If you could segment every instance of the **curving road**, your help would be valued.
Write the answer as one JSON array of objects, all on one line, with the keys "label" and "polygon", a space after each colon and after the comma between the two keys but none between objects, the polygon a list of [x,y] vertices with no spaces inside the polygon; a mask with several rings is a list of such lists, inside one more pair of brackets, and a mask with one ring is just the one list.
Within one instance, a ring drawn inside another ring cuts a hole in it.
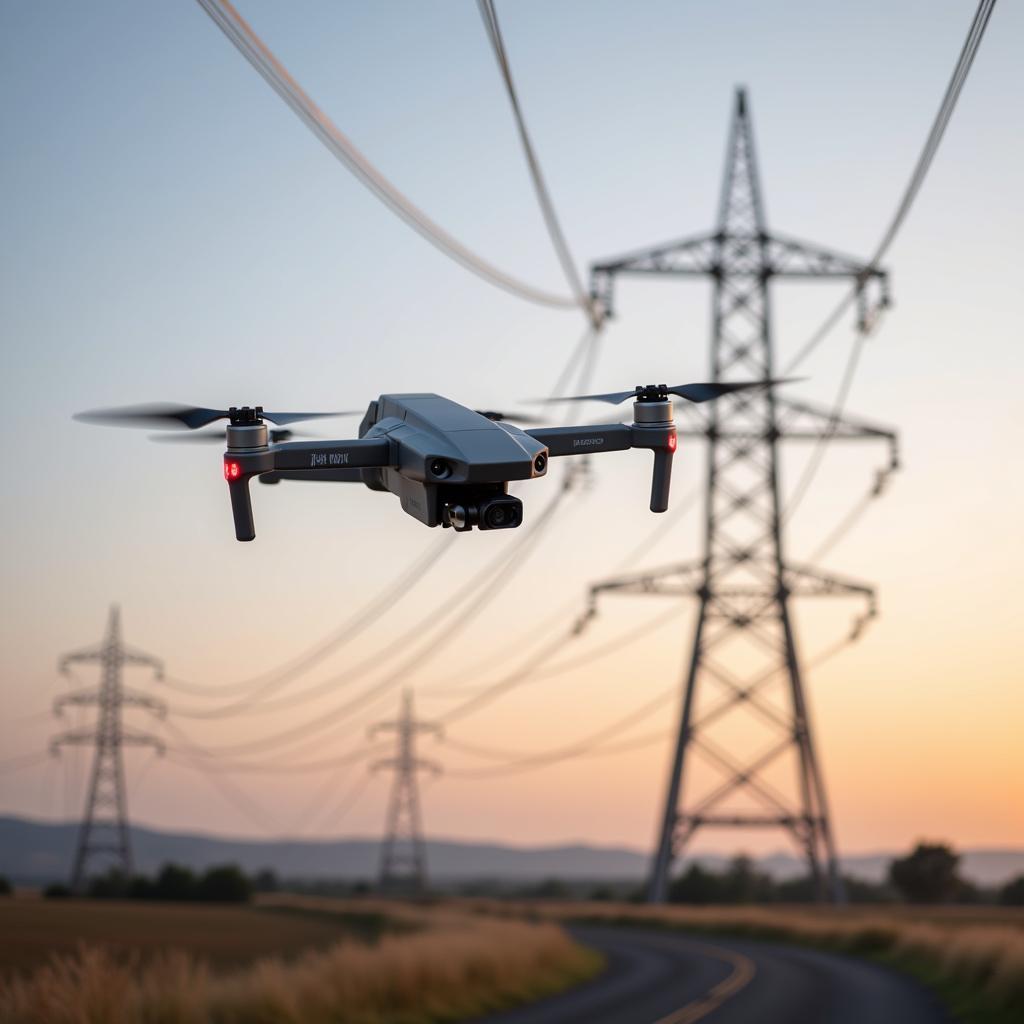
[{"label": "curving road", "polygon": [[667,932],[589,926],[569,929],[579,941],[603,952],[609,968],[596,980],[541,1002],[487,1018],[485,1024],[694,1024],[699,1021],[708,1024],[953,1024],[933,995],[908,977],[871,963],[831,953],[746,940],[700,938]]}]

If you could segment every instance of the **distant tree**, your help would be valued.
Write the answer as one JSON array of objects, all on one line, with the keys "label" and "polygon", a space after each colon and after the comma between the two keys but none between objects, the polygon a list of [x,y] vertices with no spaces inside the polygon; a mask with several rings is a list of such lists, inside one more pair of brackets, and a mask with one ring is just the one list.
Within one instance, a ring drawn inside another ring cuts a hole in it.
[{"label": "distant tree", "polygon": [[0,875],[0,897],[12,895],[13,891],[11,884],[7,877]]},{"label": "distant tree", "polygon": [[223,865],[209,868],[199,880],[196,890],[196,896],[200,901],[219,902],[247,902],[252,896],[252,883],[237,865]]},{"label": "distant tree", "polygon": [[615,895],[611,887],[605,884],[598,884],[590,892],[589,899],[593,901],[607,902],[614,899]]},{"label": "distant tree", "polygon": [[999,901],[1002,905],[1009,906],[1024,906],[1024,873],[1007,882],[999,891]]},{"label": "distant tree", "polygon": [[116,868],[111,868],[106,874],[93,877],[89,882],[87,889],[87,895],[94,899],[119,899],[128,897],[131,881],[123,872]]},{"label": "distant tree", "polygon": [[959,857],[949,845],[938,843],[919,843],[908,856],[894,860],[889,867],[889,879],[906,901],[914,903],[936,903],[952,901],[962,892],[964,884],[958,875]]},{"label": "distant tree", "polygon": [[549,878],[539,883],[528,891],[528,895],[538,898],[545,899],[566,899],[571,895],[568,887],[562,880],[555,878]]},{"label": "distant tree", "polygon": [[808,903],[816,901],[818,894],[818,886],[812,875],[806,875],[789,879],[776,883],[774,887],[774,898],[778,901],[784,903]]},{"label": "distant tree", "polygon": [[70,898],[72,894],[70,889],[67,885],[59,883],[54,883],[47,886],[43,891],[44,898],[49,899],[65,899]]},{"label": "distant tree", "polygon": [[856,877],[845,876],[843,880],[847,899],[850,903],[860,904],[893,903],[898,899],[897,893],[889,882],[872,882]]},{"label": "distant tree", "polygon": [[153,898],[160,900],[177,901],[194,900],[198,898],[197,890],[198,882],[194,873],[186,867],[167,862],[161,869],[156,878],[153,888]]},{"label": "distant tree", "polygon": [[258,872],[252,880],[253,888],[256,892],[272,893],[280,890],[280,884],[276,874],[271,868],[264,868]]},{"label": "distant tree", "polygon": [[723,892],[722,897],[724,902],[733,903],[751,903],[771,901],[774,895],[774,884],[770,876],[757,871],[751,858],[743,853],[733,858],[722,879]]},{"label": "distant tree", "polygon": [[709,904],[723,902],[725,898],[723,879],[721,875],[710,872],[697,863],[691,863],[688,869],[670,883],[668,894],[669,902],[692,904]]},{"label": "distant tree", "polygon": [[129,899],[138,900],[151,900],[156,898],[156,887],[155,883],[151,878],[141,875],[137,875],[132,878],[129,883],[125,894]]}]

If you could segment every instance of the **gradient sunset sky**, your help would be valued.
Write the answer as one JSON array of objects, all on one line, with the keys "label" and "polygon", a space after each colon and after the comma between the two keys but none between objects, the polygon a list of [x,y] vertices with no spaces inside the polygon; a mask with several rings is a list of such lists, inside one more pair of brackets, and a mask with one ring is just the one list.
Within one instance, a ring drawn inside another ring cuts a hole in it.
[{"label": "gradient sunset sky", "polygon": [[[353,486],[254,486],[257,542],[235,543],[217,449],[152,445],[144,432],[103,430],[70,420],[82,408],[154,400],[308,409],[359,407],[383,391],[437,391],[473,407],[507,408],[550,389],[583,328],[579,314],[535,308],[472,277],[413,234],[344,171],[193,3],[3,4],[1,8],[4,454],[1,761],[41,750],[60,727],[46,709],[69,684],[55,670],[60,653],[100,641],[110,603],[121,604],[127,641],[164,659],[171,676],[213,688],[275,668],[332,633],[442,538],[401,513],[396,499]],[[900,431],[904,470],[823,568],[878,585],[881,616],[859,643],[810,674],[811,705],[841,849],[849,853],[944,837],[962,846],[1024,845],[1024,513],[1021,292],[1024,9],[999,5],[927,185],[888,258],[896,305],[864,353],[849,410]],[[578,265],[712,226],[734,86],[749,87],[770,226],[867,258],[887,224],[927,132],[972,16],[968,2],[503,2],[498,9],[526,115]],[[475,4],[239,1],[239,10],[320,105],[388,177],[453,234],[509,271],[551,290],[565,289],[534,201],[505,97]],[[367,725],[395,713],[401,686],[414,687],[422,715],[442,715],[470,689],[500,678],[581,610],[587,581],[612,575],[658,523],[647,510],[648,456],[630,452],[596,460],[592,488],[573,495],[511,582],[453,646],[437,650],[354,715],[330,714],[402,664],[396,639],[460,597],[484,563],[516,543],[516,534],[459,536],[434,571],[378,622],[275,697],[288,698],[378,655],[375,664],[310,699],[212,719],[185,717],[218,704],[130,672],[127,683],[168,700],[173,727],[229,760],[275,765],[339,757],[364,745]],[[536,679],[450,727],[448,744],[425,739],[422,752],[450,769],[423,794],[431,834],[530,843],[581,839],[646,847],[653,839],[678,708],[674,697],[620,738],[649,744],[491,779],[473,776],[491,764],[457,744],[525,754],[569,746],[675,687],[689,647],[692,602],[620,597],[557,660],[575,659],[662,615],[663,623],[634,644],[579,668]],[[365,761],[314,774],[232,771],[219,786],[178,756],[129,753],[130,812],[142,824],[234,834],[377,835],[382,825],[387,778],[363,782]],[[705,284],[622,281],[593,381],[596,391],[707,375],[710,294]],[[833,450],[789,530],[789,553],[804,559],[870,486],[885,451],[866,445]],[[72,754],[0,777],[0,811],[58,820],[80,813],[87,762]],[[773,326],[782,363],[843,294],[836,285],[779,286]],[[855,604],[802,602],[796,615],[800,647],[809,659],[845,635]],[[790,394],[830,403],[852,336],[847,322],[819,350]],[[700,551],[697,507],[647,551],[637,569],[682,560]],[[704,480],[701,442],[681,438],[672,496],[679,506]],[[706,832],[697,849],[778,849],[786,837]],[[529,520],[554,496],[554,479],[519,488]],[[262,740],[317,719],[329,723],[298,743],[264,747]],[[181,747],[180,737],[133,711],[130,720]],[[783,479],[792,486],[807,453],[787,453]],[[343,437],[358,421],[337,420],[322,429]],[[762,740],[737,731],[736,752]]]}]

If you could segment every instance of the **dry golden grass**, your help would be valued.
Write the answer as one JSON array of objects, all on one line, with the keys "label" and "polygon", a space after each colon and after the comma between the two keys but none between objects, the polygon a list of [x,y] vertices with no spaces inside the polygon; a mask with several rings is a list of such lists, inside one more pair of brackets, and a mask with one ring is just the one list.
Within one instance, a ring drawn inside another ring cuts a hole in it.
[{"label": "dry golden grass", "polygon": [[593,921],[711,931],[794,942],[853,953],[881,956],[981,995],[995,1010],[1021,1014],[1016,1019],[1024,1020],[1024,911],[1008,908],[981,908],[859,907],[843,908],[782,906],[700,907],[647,907],[628,904],[592,903],[524,903],[504,906],[478,901],[477,910],[484,913],[512,912],[535,919]]},{"label": "dry golden grass", "polygon": [[[183,952],[166,952],[145,961],[112,953],[101,947],[82,946],[74,956],[55,956],[48,965],[25,977],[10,977],[0,988],[0,1023],[5,1024],[308,1024],[418,1024],[461,1019],[552,992],[591,975],[600,967],[599,958],[575,945],[557,925],[488,917],[448,908],[397,911],[404,922],[419,929],[385,935],[373,945],[346,940],[326,950],[310,950],[288,963],[279,957],[262,959],[246,968],[215,975],[204,962]],[[328,914],[342,905],[333,901],[305,901],[300,907]]]},{"label": "dry golden grass", "polygon": [[187,952],[218,968],[240,965],[271,954],[290,956],[313,947],[325,948],[351,933],[350,921],[343,915],[288,913],[259,907],[105,901],[8,899],[0,901],[0,974],[36,968],[55,954],[72,953],[81,945],[101,946],[114,953],[133,953],[145,960],[172,949]]}]

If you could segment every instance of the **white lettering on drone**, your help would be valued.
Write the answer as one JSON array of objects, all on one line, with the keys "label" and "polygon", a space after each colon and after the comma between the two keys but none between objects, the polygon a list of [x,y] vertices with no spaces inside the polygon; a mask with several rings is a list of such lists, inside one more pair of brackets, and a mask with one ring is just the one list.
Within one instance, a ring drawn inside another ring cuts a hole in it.
[{"label": "white lettering on drone", "polygon": [[593,437],[591,438],[582,438],[574,439],[573,444],[574,447],[585,446],[599,446],[604,444],[604,438],[598,437]]},{"label": "white lettering on drone", "polygon": [[344,452],[312,452],[310,456],[310,467],[318,467],[341,466],[349,463],[350,457],[350,453]]}]

